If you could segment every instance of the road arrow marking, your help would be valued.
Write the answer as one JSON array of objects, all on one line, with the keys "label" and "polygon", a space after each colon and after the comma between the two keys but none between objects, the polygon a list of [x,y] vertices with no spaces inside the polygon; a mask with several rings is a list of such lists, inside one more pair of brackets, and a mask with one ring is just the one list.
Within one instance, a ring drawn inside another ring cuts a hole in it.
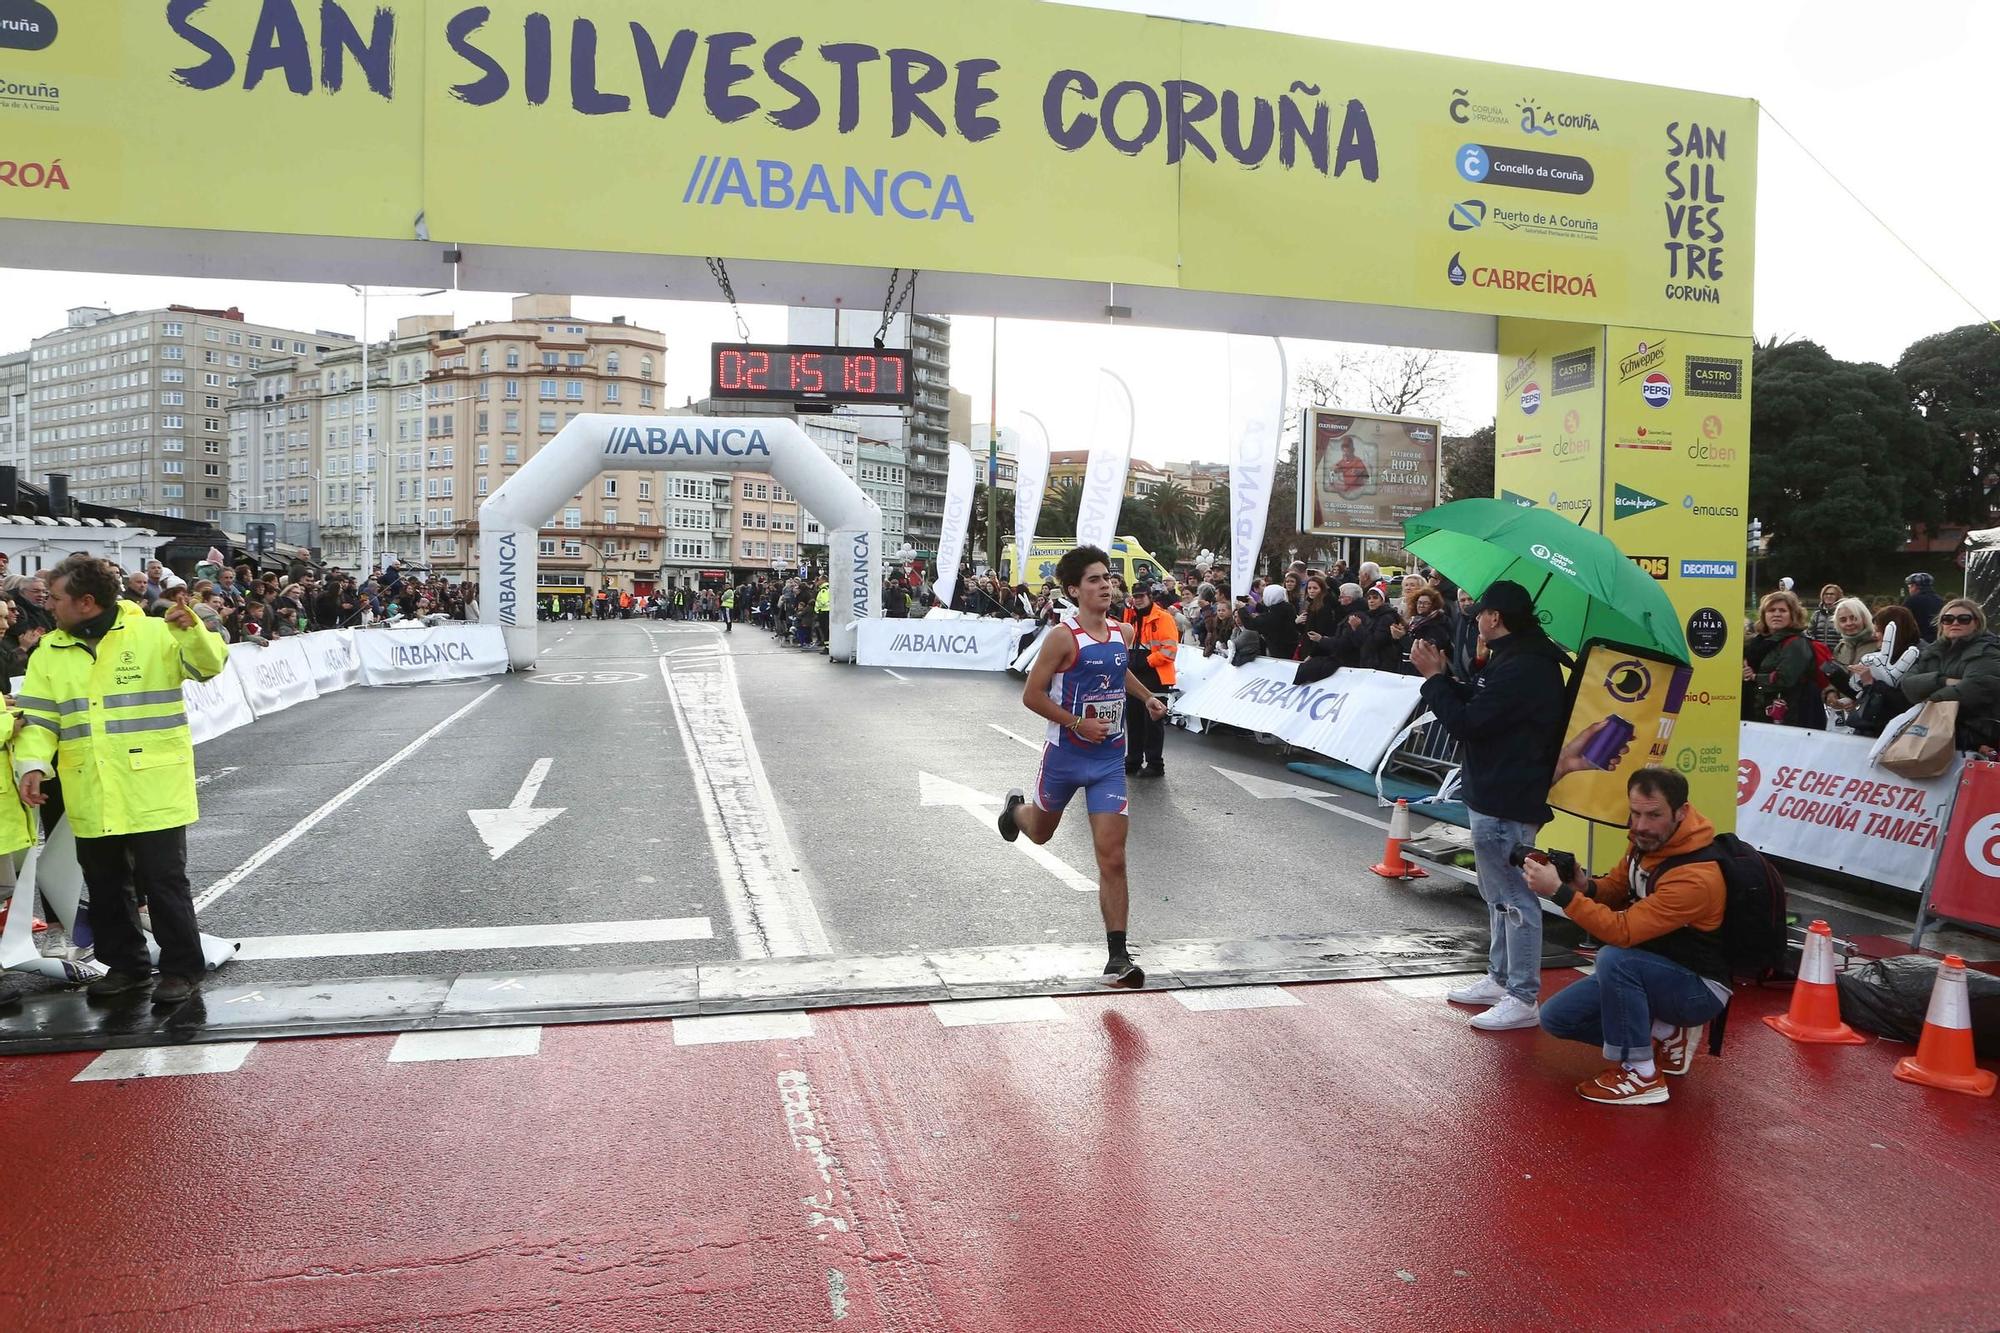
[{"label": "road arrow marking", "polygon": [[196,781],[197,788],[239,770],[239,766],[228,766],[197,776]]},{"label": "road arrow marking", "polygon": [[229,1004],[248,1002],[264,1002],[265,998],[260,991],[254,991],[231,998],[223,1002]]},{"label": "road arrow marking", "polygon": [[994,723],[987,723],[989,727],[1002,735],[1012,739],[1033,751],[1039,752],[1043,748],[1042,744],[1027,738],[1011,730]]},{"label": "road arrow marking", "polygon": [[[1001,797],[986,795],[940,776],[920,771],[920,805],[925,806],[954,806],[966,810],[990,830],[1003,801]],[[1013,843],[1013,847],[1048,871],[1074,890],[1095,893],[1098,886],[1045,848],[1032,843],[1024,835]]]},{"label": "road arrow marking", "polygon": [[545,757],[535,760],[517,793],[506,809],[472,809],[467,813],[489,851],[491,860],[497,860],[564,812],[566,808],[532,808],[532,803],[552,766],[552,758]]}]

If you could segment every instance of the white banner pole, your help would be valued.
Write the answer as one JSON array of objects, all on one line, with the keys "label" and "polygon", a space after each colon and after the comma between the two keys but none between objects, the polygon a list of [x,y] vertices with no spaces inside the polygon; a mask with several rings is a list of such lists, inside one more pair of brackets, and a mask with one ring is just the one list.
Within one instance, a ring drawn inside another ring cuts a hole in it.
[{"label": "white banner pole", "polygon": [[934,583],[934,591],[939,602],[948,607],[954,595],[970,517],[974,484],[974,466],[969,446],[953,441],[949,447],[949,462],[944,514],[937,557],[938,576]]},{"label": "white banner pole", "polygon": [[1076,540],[1078,545],[1094,545],[1110,553],[1113,544],[1130,458],[1134,420],[1133,403],[1129,389],[1115,373],[1101,369],[1090,453],[1077,520]]},{"label": "white banner pole", "polygon": [[1228,339],[1231,538],[1230,543],[1230,590],[1232,599],[1248,597],[1264,539],[1282,430],[1288,366],[1282,345],[1277,339],[1232,335]]}]

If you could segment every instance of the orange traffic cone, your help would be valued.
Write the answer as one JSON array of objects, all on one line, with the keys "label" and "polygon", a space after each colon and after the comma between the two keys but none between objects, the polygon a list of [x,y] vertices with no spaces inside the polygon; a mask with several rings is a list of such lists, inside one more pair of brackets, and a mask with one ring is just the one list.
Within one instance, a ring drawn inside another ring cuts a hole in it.
[{"label": "orange traffic cone", "polygon": [[1823,1044],[1864,1044],[1867,1039],[1840,1020],[1837,989],[1833,973],[1832,932],[1825,920],[1813,920],[1807,933],[1800,968],[1792,994],[1789,1012],[1784,1016],[1765,1015],[1764,1022],[1797,1042]]},{"label": "orange traffic cone", "polygon": [[1427,878],[1428,872],[1405,859],[1402,854],[1402,844],[1410,837],[1410,820],[1407,799],[1398,798],[1389,825],[1382,862],[1372,867],[1373,873],[1386,878],[1397,879]]},{"label": "orange traffic cone", "polygon": [[1976,1067],[1970,1022],[1968,990],[1963,959],[1949,954],[1940,965],[1916,1054],[1898,1061],[1893,1073],[1900,1080],[1982,1097],[1994,1095],[1997,1074]]}]

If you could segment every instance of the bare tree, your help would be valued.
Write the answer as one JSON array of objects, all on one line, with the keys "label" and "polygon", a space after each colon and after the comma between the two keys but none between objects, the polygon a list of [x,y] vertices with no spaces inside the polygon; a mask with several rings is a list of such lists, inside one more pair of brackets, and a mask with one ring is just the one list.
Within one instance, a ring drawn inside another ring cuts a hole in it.
[{"label": "bare tree", "polygon": [[1384,349],[1371,358],[1366,384],[1371,409],[1388,415],[1439,414],[1456,378],[1456,365],[1447,355],[1434,349]]}]

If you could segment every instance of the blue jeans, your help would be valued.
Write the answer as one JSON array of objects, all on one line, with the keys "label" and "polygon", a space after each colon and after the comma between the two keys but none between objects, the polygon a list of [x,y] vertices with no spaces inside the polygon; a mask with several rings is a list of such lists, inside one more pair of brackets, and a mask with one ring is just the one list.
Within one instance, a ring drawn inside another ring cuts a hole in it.
[{"label": "blue jeans", "polygon": [[1542,922],[1540,900],[1529,887],[1521,870],[1509,864],[1508,855],[1517,842],[1532,844],[1540,827],[1470,812],[1469,816],[1479,893],[1490,909],[1489,978],[1525,1004],[1534,1005],[1539,999],[1542,952]]},{"label": "blue jeans", "polygon": [[1606,946],[1599,950],[1592,975],[1556,994],[1541,1010],[1541,1027],[1550,1034],[1563,1039],[1599,1043],[1606,1059],[1639,1061],[1652,1058],[1651,1025],[1655,1019],[1680,1028],[1709,1022],[1723,1008],[1723,1002],[1695,972],[1665,957],[1645,950]]}]

